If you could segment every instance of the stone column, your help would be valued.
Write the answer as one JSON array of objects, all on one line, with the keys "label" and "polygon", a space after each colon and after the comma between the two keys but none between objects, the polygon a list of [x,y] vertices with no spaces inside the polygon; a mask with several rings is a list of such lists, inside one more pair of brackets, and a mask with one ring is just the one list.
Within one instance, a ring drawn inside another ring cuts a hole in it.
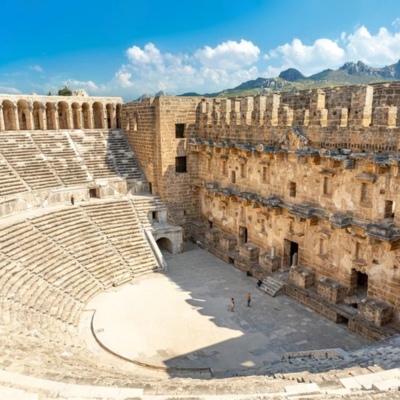
[{"label": "stone column", "polygon": [[53,113],[54,121],[53,119],[54,130],[59,130],[59,120],[58,111],[58,107],[57,103],[53,103]]},{"label": "stone column", "polygon": [[28,102],[28,114],[29,126],[27,126],[28,129],[33,130],[34,130],[33,112],[33,104],[30,102]]},{"label": "stone column", "polygon": [[66,111],[67,113],[67,128],[69,129],[73,129],[73,123],[72,110],[72,106],[69,105],[69,106]]},{"label": "stone column", "polygon": [[79,128],[82,129],[84,128],[84,117],[82,109],[82,107],[80,104],[78,108],[77,108],[79,115],[79,126],[80,124]]},{"label": "stone column", "polygon": [[5,129],[5,125],[3,111],[3,106],[4,105],[0,104],[0,131],[4,131]]},{"label": "stone column", "polygon": [[14,118],[15,124],[14,129],[17,131],[21,130],[20,129],[19,121],[18,110],[18,105],[15,103],[13,103]]},{"label": "stone column", "polygon": [[112,129],[116,129],[117,128],[116,119],[116,105],[117,104],[113,103],[111,105],[111,127]]},{"label": "stone column", "polygon": [[39,119],[41,123],[41,129],[45,131],[47,130],[47,122],[46,109],[46,105],[47,104],[43,103],[41,105],[41,117]]},{"label": "stone column", "polygon": [[107,107],[105,107],[104,106],[103,111],[102,125],[101,129],[106,129],[108,128],[107,111]]},{"label": "stone column", "polygon": [[89,106],[89,115],[90,129],[94,129],[95,125],[94,120],[94,116],[93,103],[90,108]]}]

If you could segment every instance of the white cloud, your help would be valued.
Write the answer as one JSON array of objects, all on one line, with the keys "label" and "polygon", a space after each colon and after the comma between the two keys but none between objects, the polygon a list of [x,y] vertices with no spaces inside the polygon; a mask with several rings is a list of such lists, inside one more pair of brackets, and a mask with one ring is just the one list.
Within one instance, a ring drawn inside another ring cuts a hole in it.
[{"label": "white cloud", "polygon": [[134,86],[134,85],[130,80],[130,79],[132,75],[130,72],[125,71],[121,69],[115,74],[115,78],[117,82],[122,86],[120,87],[126,88]]},{"label": "white cloud", "polygon": [[299,69],[303,74],[307,75],[315,73],[327,68],[338,67],[345,61],[345,50],[339,47],[338,43],[332,40],[324,38],[318,39],[310,46],[303,44],[301,40],[296,38],[292,42],[291,44],[287,43],[276,48],[270,51],[265,57],[266,60],[279,59],[281,63],[281,70],[286,69],[291,67]]},{"label": "white cloud", "polygon": [[182,54],[162,53],[153,43],[148,43],[142,48],[133,45],[125,52],[129,62],[120,67],[110,85],[126,90],[139,91],[139,95],[143,93],[153,94],[161,90],[170,94],[177,94],[191,91],[196,91],[201,93],[217,91],[240,84],[244,81],[258,77],[258,69],[254,64],[258,60],[260,52],[259,48],[249,41],[241,40],[240,42],[230,41],[224,42],[213,48],[206,46],[189,54]]},{"label": "white cloud", "polygon": [[132,63],[137,65],[150,64],[162,64],[162,57],[160,51],[156,48],[154,44],[149,43],[145,45],[144,50],[140,49],[138,46],[133,46],[129,48],[126,52],[127,57]]},{"label": "white cloud", "polygon": [[398,17],[392,22],[392,26],[394,26],[396,28],[400,27],[400,18]]},{"label": "white cloud", "polygon": [[95,93],[102,92],[107,89],[106,85],[96,85],[92,80],[84,81],[83,81],[72,79],[69,80],[64,82],[63,85],[66,86],[70,87],[72,90],[81,89],[81,88],[86,90],[90,93]]},{"label": "white cloud", "polygon": [[[301,38],[296,38],[262,54],[260,48],[250,41],[243,39],[239,41],[228,40],[213,46],[205,45],[190,52],[164,52],[151,42],[141,47],[134,45],[125,50],[126,61],[116,71],[108,82],[103,84],[75,79],[67,82],[75,89],[84,87],[90,94],[123,96],[131,100],[145,93],[154,94],[161,90],[169,94],[178,94],[186,92],[210,93],[234,87],[246,81],[262,77],[268,78],[278,76],[280,72],[288,68],[296,68],[307,76],[329,68],[336,69],[348,61],[356,62],[360,60],[374,67],[380,67],[397,62],[400,57],[400,34],[396,29],[400,24],[400,18],[396,18],[389,29],[383,27],[375,34],[371,34],[365,26],[357,27],[352,33],[342,32],[338,38],[318,38],[311,44],[304,43]],[[10,76],[2,84],[10,90],[19,91],[13,87],[21,84],[15,76]],[[65,80],[58,76],[49,79],[49,85],[60,87]],[[41,66],[32,64],[31,69],[40,72]]]},{"label": "white cloud", "polygon": [[202,49],[196,51],[195,56],[201,63],[203,65],[210,68],[220,68],[234,70],[255,63],[258,59],[261,50],[251,42],[242,39],[240,42],[232,41],[224,42],[213,48],[206,46]]},{"label": "white cloud", "polygon": [[22,93],[19,89],[12,87],[0,86],[0,93],[9,94],[20,94]]},{"label": "white cloud", "polygon": [[365,26],[362,26],[353,33],[348,35],[345,39],[347,55],[347,59],[350,61],[356,61],[360,60],[371,66],[378,66],[382,67],[386,65],[396,63],[400,58],[400,33],[391,33],[385,27],[380,28],[376,35],[372,35]]},{"label": "white cloud", "polygon": [[30,67],[29,65],[29,69],[30,69],[37,72],[43,72],[43,70],[41,66],[37,65],[31,65]]}]

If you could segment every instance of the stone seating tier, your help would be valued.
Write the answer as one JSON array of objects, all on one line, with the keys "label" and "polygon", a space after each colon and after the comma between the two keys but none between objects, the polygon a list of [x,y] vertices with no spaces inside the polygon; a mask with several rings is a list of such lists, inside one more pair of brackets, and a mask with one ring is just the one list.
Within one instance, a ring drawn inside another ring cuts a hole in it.
[{"label": "stone seating tier", "polygon": [[96,179],[130,179],[144,182],[145,180],[135,156],[121,131],[114,130],[112,131],[71,131],[55,132],[49,131],[45,133],[38,131],[12,132],[3,132],[0,138],[0,196],[4,197],[31,191],[89,184]]},{"label": "stone seating tier", "polygon": [[[49,211],[42,215],[38,215],[0,227],[0,283],[2,290],[0,297],[6,318],[14,308],[32,310],[42,315],[46,315],[49,321],[53,320],[77,326],[83,306],[95,295],[110,287],[131,281],[134,276],[150,272],[159,267],[140,225],[132,200],[116,200],[63,208]],[[41,329],[41,323],[36,327]]]}]

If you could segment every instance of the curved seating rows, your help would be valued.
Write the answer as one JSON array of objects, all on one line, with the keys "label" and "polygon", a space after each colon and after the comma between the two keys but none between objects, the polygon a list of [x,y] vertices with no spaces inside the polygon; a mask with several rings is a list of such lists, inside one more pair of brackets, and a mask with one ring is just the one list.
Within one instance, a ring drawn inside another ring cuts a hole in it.
[{"label": "curved seating rows", "polygon": [[[171,380],[167,374],[160,376],[140,371],[98,350],[91,350],[79,331],[85,305],[94,296],[117,285],[130,282],[139,275],[151,272],[157,268],[157,262],[142,229],[151,229],[150,212],[166,210],[160,199],[153,196],[136,196],[131,198],[101,200],[69,206],[61,205],[32,213],[26,212],[4,219],[0,224],[0,363],[5,370],[64,382],[105,386],[146,388],[146,394],[182,395],[182,387],[190,393],[211,394],[227,393],[234,387],[235,393],[269,393],[283,391],[285,386],[300,382],[335,382],[344,377],[373,372],[378,369],[397,367],[399,338],[393,338],[374,350],[359,351],[342,360],[310,360],[284,361],[269,365],[259,372],[264,375],[239,378],[220,376],[216,380],[192,379],[176,378]],[[31,191],[85,184],[96,178],[112,178],[143,179],[133,154],[121,131],[66,132],[4,132],[0,137],[0,196],[5,197]]]},{"label": "curved seating rows", "polygon": [[5,197],[25,192],[87,184],[96,179],[112,179],[116,178],[144,180],[135,156],[121,131],[114,130],[112,131],[48,131],[44,133],[39,131],[11,132],[3,132],[0,136],[0,196]]}]

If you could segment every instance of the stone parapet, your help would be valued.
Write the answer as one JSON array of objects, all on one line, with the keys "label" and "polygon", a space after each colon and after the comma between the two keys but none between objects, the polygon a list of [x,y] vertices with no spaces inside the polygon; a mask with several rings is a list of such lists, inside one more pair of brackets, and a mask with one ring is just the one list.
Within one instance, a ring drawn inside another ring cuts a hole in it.
[{"label": "stone parapet", "polygon": [[321,278],[317,283],[317,291],[318,295],[325,300],[331,303],[336,304],[343,302],[344,299],[347,294],[348,289],[347,287],[332,279],[326,278]]},{"label": "stone parapet", "polygon": [[393,313],[393,307],[387,303],[383,301],[377,299],[371,298],[367,298],[358,303],[358,312],[361,317],[379,327],[388,324],[391,320]]},{"label": "stone parapet", "polygon": [[295,286],[303,289],[307,289],[314,285],[315,276],[315,272],[312,270],[306,267],[294,266],[292,266],[289,271],[289,282]]}]

